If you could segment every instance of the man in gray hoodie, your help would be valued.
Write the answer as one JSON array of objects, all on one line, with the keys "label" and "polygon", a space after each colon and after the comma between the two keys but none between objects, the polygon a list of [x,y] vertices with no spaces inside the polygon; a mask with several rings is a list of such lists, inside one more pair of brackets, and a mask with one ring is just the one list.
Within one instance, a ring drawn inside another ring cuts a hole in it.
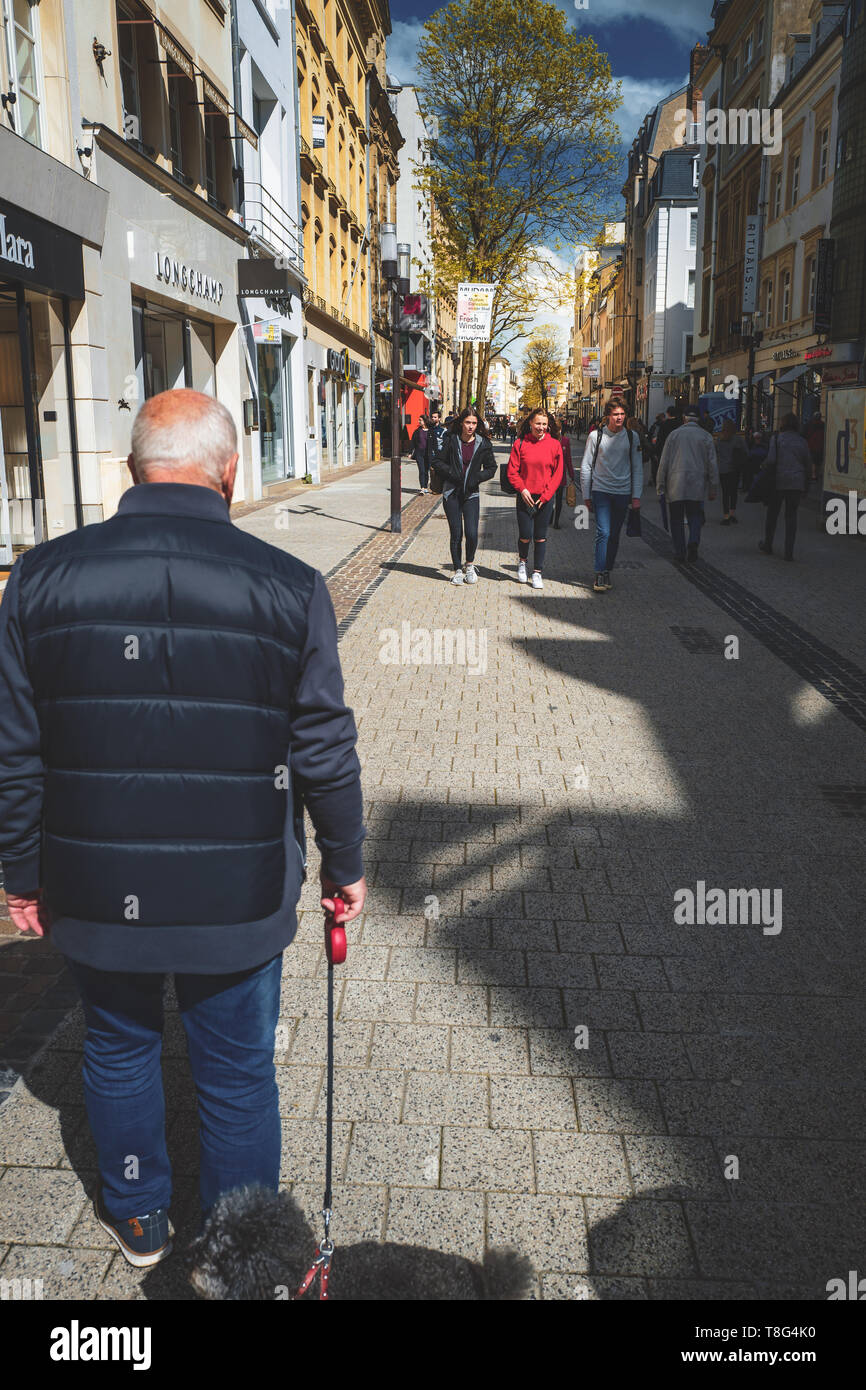
[{"label": "man in gray hoodie", "polygon": [[[670,526],[676,562],[697,561],[705,498],[715,499],[719,483],[719,475],[713,439],[700,425],[697,407],[685,408],[683,425],[671,432],[664,444],[657,479],[657,492],[666,496],[670,518]],[[688,551],[686,550],[685,529],[686,519],[689,527]]]}]

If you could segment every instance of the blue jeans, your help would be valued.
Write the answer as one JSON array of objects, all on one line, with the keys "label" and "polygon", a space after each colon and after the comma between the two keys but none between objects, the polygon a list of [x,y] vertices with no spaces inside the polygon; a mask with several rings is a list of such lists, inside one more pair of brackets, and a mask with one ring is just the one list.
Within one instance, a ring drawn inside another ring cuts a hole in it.
[{"label": "blue jeans", "polygon": [[[200,1202],[205,1214],[221,1194],[243,1185],[257,1183],[277,1191],[280,1165],[281,1133],[274,1063],[275,1033],[279,1009],[282,954],[252,970],[229,975],[176,974],[175,983],[198,1100],[200,1152]],[[171,1173],[165,1142],[165,1104],[160,1063],[163,1021],[163,975],[101,971],[71,960],[67,962],[81,992],[87,1025],[82,1072],[87,1113],[97,1150],[105,1211],[118,1221],[168,1207],[172,1198]]]},{"label": "blue jeans", "polygon": [[595,572],[600,573],[613,570],[618,549],[620,534],[631,504],[631,496],[624,494],[610,494],[600,491],[592,490],[592,499],[596,524],[595,551]]},{"label": "blue jeans", "polygon": [[684,559],[686,554],[685,519],[688,518],[689,544],[699,545],[704,504],[701,500],[675,501],[668,502],[670,530],[676,559]]}]

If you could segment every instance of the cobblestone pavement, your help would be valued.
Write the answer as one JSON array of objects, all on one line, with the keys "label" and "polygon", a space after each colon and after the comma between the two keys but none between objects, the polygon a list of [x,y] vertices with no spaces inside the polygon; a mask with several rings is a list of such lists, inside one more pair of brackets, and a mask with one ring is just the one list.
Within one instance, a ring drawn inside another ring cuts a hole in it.
[{"label": "cobblestone pavement", "polygon": [[[816,660],[861,659],[818,626],[808,588],[829,539],[804,529],[802,566],[740,566],[710,529],[700,583],[670,565],[647,506],[647,540],[624,540],[611,593],[592,594],[590,536],[569,526],[551,533],[544,591],[517,586],[513,502],[490,489],[484,497],[478,585],[447,584],[447,526],[436,504],[418,533],[392,550],[343,617],[342,654],[349,698],[358,719],[368,815],[369,904],[338,974],[334,1229],[337,1245],[378,1237],[478,1257],[487,1245],[511,1241],[534,1260],[542,1299],[826,1299],[826,1282],[861,1266],[866,1231],[862,892],[863,729],[828,695],[826,669],[797,667],[804,639],[822,638]],[[115,1255],[89,1212],[95,1169],[78,1080],[82,1024],[75,1009],[0,1113],[0,1277],[42,1276],[47,1297],[186,1297],[171,1260],[143,1278]],[[313,1217],[322,1186],[325,972],[314,880],[305,888],[298,940],[286,953],[277,1059],[284,1128],[283,1175]],[[178,1226],[195,1211],[195,1107],[176,1013],[168,1012],[165,1054]],[[711,888],[771,889],[763,919],[730,925],[676,923],[674,894]],[[786,651],[762,641],[760,603],[740,622],[712,588],[712,569],[797,626]],[[847,584],[863,557],[851,548],[838,562]],[[758,518],[745,519],[736,546],[753,546]],[[859,605],[853,584],[841,590],[853,625]]]}]

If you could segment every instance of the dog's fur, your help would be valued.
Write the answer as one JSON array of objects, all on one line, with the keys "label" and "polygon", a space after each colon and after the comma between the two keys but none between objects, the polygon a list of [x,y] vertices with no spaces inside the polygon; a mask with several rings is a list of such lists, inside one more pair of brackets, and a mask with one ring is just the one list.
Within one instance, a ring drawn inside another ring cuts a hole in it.
[{"label": "dog's fur", "polygon": [[[311,1262],[317,1245],[312,1228],[294,1198],[259,1187],[245,1187],[223,1195],[211,1211],[201,1234],[187,1251],[190,1283],[203,1298],[218,1300],[255,1300],[292,1299]],[[516,1300],[528,1297],[535,1274],[530,1261],[511,1248],[489,1249],[482,1264],[422,1247],[368,1241],[335,1249],[328,1287],[328,1300]],[[319,1298],[317,1282],[304,1298]]]}]

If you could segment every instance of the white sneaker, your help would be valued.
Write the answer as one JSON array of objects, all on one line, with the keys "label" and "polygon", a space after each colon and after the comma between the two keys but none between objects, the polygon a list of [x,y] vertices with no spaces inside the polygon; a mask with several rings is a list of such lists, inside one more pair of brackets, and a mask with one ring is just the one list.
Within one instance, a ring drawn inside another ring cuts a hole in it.
[{"label": "white sneaker", "polygon": [[537,571],[534,571],[531,578],[531,586],[535,589],[543,589],[543,582],[541,573]]},{"label": "white sneaker", "polygon": [[462,568],[454,573],[450,582],[453,584],[463,585],[464,581],[464,574]]},{"label": "white sneaker", "polygon": [[474,564],[468,564],[466,568],[465,577],[465,582],[469,584],[473,584],[478,582],[478,576]]},{"label": "white sneaker", "polygon": [[519,583],[526,583],[528,578],[525,561],[521,560],[518,566],[517,578]]}]

